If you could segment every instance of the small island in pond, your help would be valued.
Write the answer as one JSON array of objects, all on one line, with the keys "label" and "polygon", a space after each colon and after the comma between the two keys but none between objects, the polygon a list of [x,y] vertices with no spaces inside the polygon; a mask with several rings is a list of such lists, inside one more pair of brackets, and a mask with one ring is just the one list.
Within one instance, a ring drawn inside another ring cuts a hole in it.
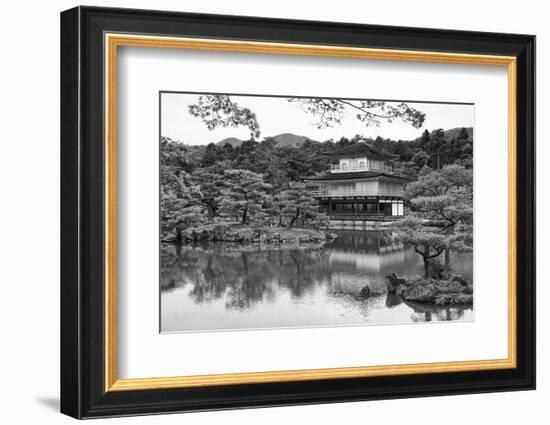
[{"label": "small island in pond", "polygon": [[[423,127],[428,116],[456,109],[457,105],[411,103],[307,98],[281,98],[175,93],[162,93],[161,102],[172,118],[178,110],[182,121],[206,128],[206,136],[227,128],[243,128],[250,133],[248,138],[227,137],[216,142],[189,143],[185,137],[170,137],[165,127],[178,129],[178,125],[161,123],[164,136],[160,139],[161,291],[161,320],[168,324],[165,331],[343,324],[335,315],[350,316],[350,324],[413,321],[420,315],[425,320],[465,320],[464,312],[473,311],[472,251],[473,247],[473,129],[469,126],[431,130]],[[344,126],[347,109],[359,111],[354,119],[366,126],[391,127],[396,120],[420,132],[408,140],[359,135],[321,140],[285,132],[260,138],[260,119],[271,106],[275,115],[280,107],[293,109],[289,116],[303,114],[314,135],[323,135],[321,129]],[[236,273],[233,283],[216,282],[216,295],[207,302],[192,295],[216,276],[214,271],[224,263],[222,277]],[[274,258],[272,252],[283,252],[267,276],[250,281],[251,262]],[[241,301],[249,292],[241,293],[243,283],[254,288],[254,310],[265,308],[264,313],[247,311],[245,301],[238,310],[228,300],[240,293]],[[287,293],[287,281],[304,282],[305,263],[315,284],[299,294]],[[186,315],[204,316],[204,325],[178,326]],[[462,105],[460,116],[473,117],[473,105]],[[297,319],[273,317],[271,309],[276,307],[287,314]],[[350,247],[344,242],[351,235],[361,241]],[[409,309],[409,320],[405,315],[400,309]],[[317,267],[323,270],[317,279]],[[291,268],[280,261],[290,261]]]}]

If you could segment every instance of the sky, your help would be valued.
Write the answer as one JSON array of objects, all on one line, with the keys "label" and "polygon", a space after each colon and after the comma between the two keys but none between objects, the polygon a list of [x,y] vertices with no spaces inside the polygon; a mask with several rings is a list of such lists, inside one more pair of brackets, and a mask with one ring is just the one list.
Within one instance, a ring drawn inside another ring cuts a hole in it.
[{"label": "sky", "polygon": [[[343,137],[351,138],[357,134],[367,137],[375,138],[379,136],[396,140],[412,140],[420,136],[425,129],[431,131],[439,128],[448,129],[458,127],[474,127],[474,105],[406,102],[411,106],[425,113],[426,117],[423,127],[419,129],[398,120],[391,123],[383,121],[380,126],[367,127],[356,118],[352,110],[348,110],[340,126],[318,130],[315,125],[315,117],[306,113],[295,103],[288,102],[286,98],[231,95],[231,99],[243,107],[247,107],[255,113],[260,126],[261,134],[258,140],[283,133],[291,133],[309,138],[320,142],[331,139],[336,141]],[[205,145],[218,142],[230,136],[245,140],[250,138],[250,132],[247,127],[227,128],[220,128],[210,131],[200,119],[192,116],[188,111],[188,106],[198,101],[199,94],[170,93],[161,93],[161,135],[192,145]]]}]

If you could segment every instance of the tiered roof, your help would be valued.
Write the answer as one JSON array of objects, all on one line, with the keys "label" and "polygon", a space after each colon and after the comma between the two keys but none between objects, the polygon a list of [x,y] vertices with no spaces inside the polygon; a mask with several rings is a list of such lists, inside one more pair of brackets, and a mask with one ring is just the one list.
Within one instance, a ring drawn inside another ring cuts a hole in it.
[{"label": "tiered roof", "polygon": [[399,155],[394,155],[376,148],[369,143],[363,140],[361,140],[354,144],[344,148],[329,152],[322,153],[327,156],[335,157],[340,158],[346,158],[367,157],[371,159],[384,161],[389,160],[396,159]]},{"label": "tiered roof", "polygon": [[412,180],[407,177],[397,175],[389,173],[373,171],[357,171],[355,172],[350,172],[326,173],[311,177],[306,178],[305,180],[310,181],[330,181],[341,180],[372,179],[381,177],[389,179],[393,179],[398,180],[404,183],[408,182]]}]

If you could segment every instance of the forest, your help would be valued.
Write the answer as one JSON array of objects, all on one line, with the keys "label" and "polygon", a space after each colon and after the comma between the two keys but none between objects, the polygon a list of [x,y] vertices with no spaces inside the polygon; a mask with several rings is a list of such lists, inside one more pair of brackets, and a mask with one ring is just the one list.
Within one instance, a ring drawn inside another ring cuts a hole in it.
[{"label": "forest", "polygon": [[[270,238],[275,233],[279,239],[293,229],[306,241],[318,242],[319,230],[327,226],[327,217],[319,212],[317,202],[302,179],[326,171],[330,166],[328,152],[355,144],[363,137],[358,136],[320,142],[302,138],[299,143],[280,146],[275,138],[267,137],[260,141],[251,138],[234,146],[230,143],[199,145],[190,145],[164,137],[160,140],[161,212],[162,241],[179,244],[199,240],[221,240],[237,242],[251,242]],[[393,163],[395,173],[409,177],[413,182],[408,185],[405,195],[405,205],[410,214],[397,225],[397,237],[414,247],[425,261],[427,275],[430,260],[444,253],[448,262],[450,250],[468,250],[471,245],[473,144],[471,128],[456,128],[449,130],[424,131],[416,140],[365,139],[372,145],[397,156]],[[436,227],[427,227],[427,222]]]}]

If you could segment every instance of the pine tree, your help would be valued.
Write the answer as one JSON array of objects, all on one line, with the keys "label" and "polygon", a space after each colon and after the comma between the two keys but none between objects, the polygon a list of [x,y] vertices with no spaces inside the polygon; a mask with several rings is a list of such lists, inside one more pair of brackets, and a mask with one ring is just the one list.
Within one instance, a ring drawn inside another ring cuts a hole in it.
[{"label": "pine tree", "polygon": [[421,255],[424,261],[425,275],[429,277],[430,261],[445,252],[446,268],[450,265],[450,251],[471,251],[473,241],[472,234],[473,212],[473,187],[472,170],[468,170],[463,165],[445,165],[441,170],[431,170],[425,167],[421,172],[419,180],[408,185],[405,193],[405,197],[411,206],[412,215],[398,223],[399,229],[397,236],[402,242],[412,245],[417,253]]},{"label": "pine tree", "polygon": [[161,240],[172,240],[178,243],[182,242],[181,231],[189,227],[195,226],[205,222],[207,217],[205,209],[201,202],[202,195],[197,186],[192,185],[189,173],[181,172],[177,180],[178,189],[174,190],[169,186],[161,189]]},{"label": "pine tree", "polygon": [[303,183],[297,182],[291,182],[286,190],[280,193],[278,200],[282,217],[287,219],[287,227],[292,228],[299,220],[303,224],[310,222],[314,222],[317,218],[319,211],[318,203],[315,198],[313,198],[311,190]]},{"label": "pine tree", "polygon": [[219,215],[219,205],[218,201],[223,187],[224,177],[224,171],[231,167],[229,161],[220,161],[209,167],[196,169],[193,175],[193,180],[200,190],[201,195],[201,200],[208,212],[209,219],[213,220],[217,216]]},{"label": "pine tree", "polygon": [[268,192],[272,186],[263,181],[263,176],[248,170],[236,169],[224,171],[224,179],[222,185],[221,193],[217,200],[220,206],[220,210],[223,215],[227,217],[237,217],[242,225],[247,224],[254,213],[262,209],[262,203],[268,199]]}]

